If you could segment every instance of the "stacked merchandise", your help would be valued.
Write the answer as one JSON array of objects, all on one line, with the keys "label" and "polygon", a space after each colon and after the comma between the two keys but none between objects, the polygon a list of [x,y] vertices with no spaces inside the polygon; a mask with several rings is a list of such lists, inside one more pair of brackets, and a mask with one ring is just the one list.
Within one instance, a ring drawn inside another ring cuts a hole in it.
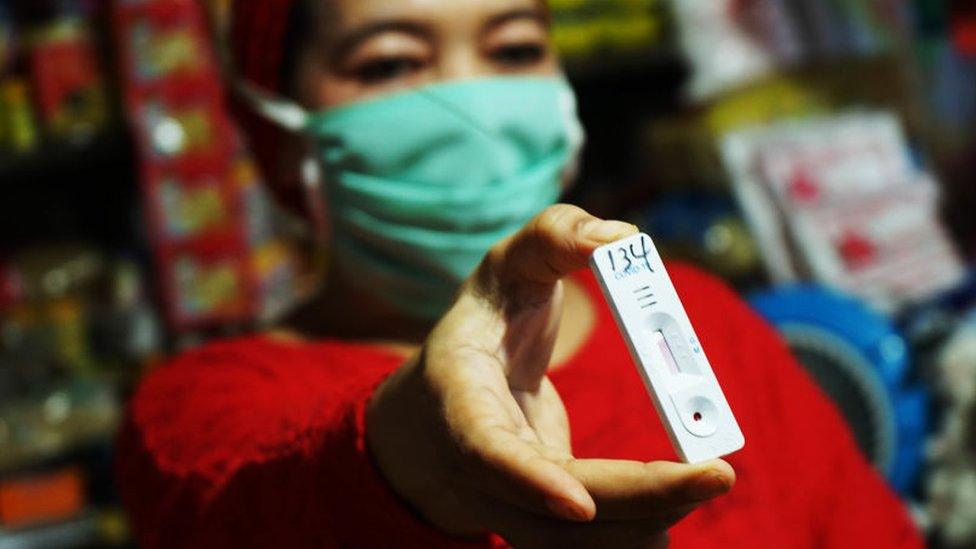
[{"label": "stacked merchandise", "polygon": [[[97,247],[94,242],[76,243],[96,232],[78,221],[86,214],[59,216],[66,194],[95,196],[116,181],[92,177],[85,168],[114,153],[102,154],[113,124],[109,85],[97,34],[98,3],[63,0],[56,2],[0,2],[0,181],[5,229],[15,228],[0,244],[0,547],[102,546],[122,540],[124,533],[111,491],[109,449],[120,419],[124,387],[161,348],[161,336],[138,263]],[[93,178],[100,189],[87,191]],[[50,208],[39,211],[24,203]]]},{"label": "stacked merchandise", "polygon": [[0,547],[43,547],[117,543],[125,538],[111,488],[111,445],[121,418],[123,386],[129,385],[142,367],[161,353],[161,329],[146,294],[146,285],[137,265],[129,260],[111,260],[94,248],[76,245],[48,245],[13,254],[0,264],[0,400]]},{"label": "stacked merchandise", "polygon": [[734,0],[681,0],[673,2],[675,16],[678,23],[680,45],[692,69],[692,77],[689,83],[689,93],[693,98],[701,100],[766,75],[778,68],[790,65],[799,60],[803,52],[797,32],[783,4],[774,0],[764,0],[753,2],[741,2]]},{"label": "stacked merchandise", "polygon": [[63,140],[87,140],[106,124],[108,115],[106,87],[91,31],[85,24],[85,19],[64,19],[31,37],[29,59],[39,116],[47,133]]},{"label": "stacked merchandise", "polygon": [[927,507],[932,527],[941,543],[947,547],[973,547],[976,543],[976,439],[973,435],[976,431],[976,309],[972,309],[953,325],[943,343],[939,346],[934,359],[935,385],[944,410],[941,429],[930,445],[930,471],[927,484],[929,500]]},{"label": "stacked merchandise", "polygon": [[821,0],[757,0],[746,2],[734,0],[677,0],[672,3],[679,30],[680,45],[693,71],[687,92],[695,100],[709,99],[773,73],[801,64],[855,57],[868,57],[888,54],[906,41],[910,24],[910,2],[906,0],[871,2],[863,0],[840,0],[829,2]]},{"label": "stacked merchandise", "polygon": [[[806,367],[841,409],[868,454],[899,490],[914,502],[923,525],[933,516],[918,483],[922,475],[932,474],[934,467],[922,468],[928,421],[927,394],[941,377],[898,330],[880,338],[871,326],[896,323],[912,324],[914,309],[931,304],[965,284],[968,272],[939,220],[939,185],[932,175],[920,166],[896,116],[886,111],[844,111],[744,127],[725,133],[719,146],[735,195],[776,289],[755,297],[754,304],[778,327]],[[893,350],[908,358],[898,370],[891,368]],[[861,318],[875,317],[874,322],[850,321],[857,309]],[[885,440],[894,459],[886,461],[882,449]],[[816,281],[820,286],[796,286],[803,281]],[[920,378],[935,383],[920,384]]]},{"label": "stacked merchandise", "polygon": [[[969,307],[939,307],[947,335],[935,347],[932,360],[934,385],[943,411],[942,425],[930,446],[930,472],[927,478],[928,509],[934,541],[945,547],[973,547],[976,543],[976,439],[973,435],[976,431],[976,307],[972,306],[974,289],[971,284],[968,300],[955,299]],[[976,50],[976,3],[962,0],[947,3],[930,1],[919,2],[920,26],[918,52],[932,109],[948,135],[944,140],[957,149],[955,167],[948,171],[949,183],[947,213],[955,222],[957,233],[972,258],[974,248],[972,210],[974,191],[973,167],[976,163]]]},{"label": "stacked merchandise", "polygon": [[[976,298],[970,271],[941,223],[940,210],[948,210],[961,226],[971,225],[973,169],[951,170],[953,165],[971,166],[976,114],[976,11],[971,2],[948,0],[814,0],[673,1],[677,38],[691,71],[685,92],[693,107],[647,125],[648,178],[657,189],[656,205],[644,214],[661,239],[695,244],[691,252],[678,245],[670,247],[757,291],[752,302],[780,330],[806,368],[840,408],[866,454],[910,503],[936,547],[971,547],[976,538],[972,510],[976,495],[976,453],[970,441],[974,423],[972,311]],[[765,271],[751,278],[742,276],[744,263],[732,269],[730,250],[746,250],[713,220],[722,195],[732,195]]]},{"label": "stacked merchandise", "polygon": [[22,6],[15,13],[14,4],[0,3],[0,151],[12,155],[34,152],[46,142],[50,144],[84,144],[103,131],[110,120],[107,85],[101,65],[91,24],[91,12],[73,4],[52,17],[27,25],[18,25],[17,19],[30,19],[31,10]]},{"label": "stacked merchandise", "polygon": [[273,316],[294,301],[296,268],[293,255],[273,230],[271,204],[230,117],[203,7],[192,1],[130,0],[116,4],[114,15],[121,69],[124,79],[124,101],[136,136],[144,198],[167,316],[171,326],[179,332],[246,324]]},{"label": "stacked merchandise", "polygon": [[37,147],[38,137],[33,109],[30,98],[28,79],[15,71],[15,60],[18,56],[19,42],[12,14],[6,3],[0,3],[0,148],[8,153],[21,154],[32,150]]},{"label": "stacked merchandise", "polygon": [[733,188],[759,242],[770,273],[777,283],[810,278],[868,300],[882,310],[894,311],[905,305],[924,301],[958,285],[966,272],[938,221],[936,184],[930,175],[916,167],[897,119],[888,113],[853,113],[747,128],[725,135],[722,150],[733,177]]}]

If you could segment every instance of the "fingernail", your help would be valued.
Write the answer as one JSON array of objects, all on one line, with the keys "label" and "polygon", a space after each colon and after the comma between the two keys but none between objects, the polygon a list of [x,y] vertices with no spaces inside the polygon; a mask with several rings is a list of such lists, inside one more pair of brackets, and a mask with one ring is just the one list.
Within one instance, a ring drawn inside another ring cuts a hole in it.
[{"label": "fingernail", "polygon": [[612,221],[596,221],[587,225],[584,232],[586,236],[594,240],[607,243],[615,241],[626,237],[637,232],[636,227],[628,223]]},{"label": "fingernail", "polygon": [[589,518],[584,509],[583,509],[573,502],[569,500],[560,498],[553,498],[546,501],[547,507],[555,514],[560,517],[568,520],[587,521]]}]

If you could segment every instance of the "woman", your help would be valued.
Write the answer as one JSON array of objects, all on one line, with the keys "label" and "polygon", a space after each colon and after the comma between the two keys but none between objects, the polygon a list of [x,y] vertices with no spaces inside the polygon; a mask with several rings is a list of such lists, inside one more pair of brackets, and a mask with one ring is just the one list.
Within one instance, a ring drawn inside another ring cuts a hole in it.
[{"label": "woman", "polygon": [[[291,322],[292,332],[215,343],[184,355],[149,376],[135,396],[120,444],[117,478],[138,538],[145,547],[484,546],[661,546],[671,537],[677,547],[918,547],[921,542],[899,503],[857,451],[837,412],[807,379],[772,332],[720,283],[686,266],[669,265],[674,282],[745,433],[747,447],[729,458],[696,465],[673,463],[675,456],[591,276],[578,273],[595,247],[635,233],[632,225],[596,219],[578,208],[554,203],[581,141],[572,100],[549,43],[545,7],[535,0],[242,0],[234,3],[235,60],[253,111],[304,138],[248,121],[266,173],[277,181],[295,181],[317,164],[330,212],[333,266],[324,295]],[[287,96],[301,108],[270,97]]]}]

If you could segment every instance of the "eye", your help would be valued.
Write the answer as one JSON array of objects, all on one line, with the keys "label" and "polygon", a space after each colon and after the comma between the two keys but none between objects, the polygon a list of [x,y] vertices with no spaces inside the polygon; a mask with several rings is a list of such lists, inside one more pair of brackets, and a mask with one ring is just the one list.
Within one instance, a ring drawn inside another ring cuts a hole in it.
[{"label": "eye", "polygon": [[500,64],[515,68],[525,67],[537,64],[543,60],[547,53],[547,47],[541,44],[531,43],[525,44],[514,44],[502,46],[495,49],[491,52],[491,58]]},{"label": "eye", "polygon": [[358,79],[368,84],[378,84],[397,79],[406,77],[411,75],[422,68],[423,64],[420,60],[407,57],[391,57],[366,62],[357,67],[354,71]]}]

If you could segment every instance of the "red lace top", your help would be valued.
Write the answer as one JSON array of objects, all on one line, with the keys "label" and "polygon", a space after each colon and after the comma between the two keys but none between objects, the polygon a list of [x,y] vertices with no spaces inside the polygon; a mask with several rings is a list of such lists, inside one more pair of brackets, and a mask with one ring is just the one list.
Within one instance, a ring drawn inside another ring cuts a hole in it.
[{"label": "red lace top", "polygon": [[[395,357],[366,346],[339,341],[289,343],[257,336],[212,344],[183,355],[148,376],[134,397],[118,446],[117,481],[139,542],[145,548],[206,547],[436,547],[501,544],[498,538],[462,542],[444,536],[420,520],[391,493],[364,447],[364,409],[374,387],[401,362]],[[671,530],[673,548],[922,547],[922,542],[900,502],[861,456],[836,410],[795,363],[781,341],[739,298],[711,277],[685,266],[671,265],[671,275],[747,440],[745,448],[729,458],[739,478],[731,493],[700,508]],[[676,458],[609,312],[601,304],[594,331],[574,357],[550,376],[568,408],[576,456],[644,460]],[[599,304],[604,302],[591,275],[579,276]]]}]

